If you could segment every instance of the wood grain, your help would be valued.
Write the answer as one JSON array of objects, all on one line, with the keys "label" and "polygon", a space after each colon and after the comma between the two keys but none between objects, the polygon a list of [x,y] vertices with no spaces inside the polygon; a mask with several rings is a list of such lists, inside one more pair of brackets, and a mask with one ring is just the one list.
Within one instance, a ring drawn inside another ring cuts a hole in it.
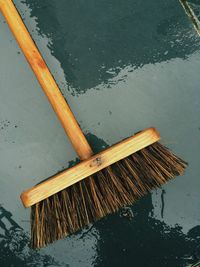
[{"label": "wood grain", "polygon": [[52,75],[34,42],[31,37],[19,14],[11,0],[0,0],[0,9],[4,16],[9,26],[19,45],[31,67],[37,78],[44,92],[48,98],[59,119],[73,146],[79,156],[82,160],[89,158],[93,153],[91,148],[86,139],[75,118],[66,101],[60,91]]},{"label": "wood grain", "polygon": [[65,171],[64,171],[40,184],[22,193],[21,196],[22,201],[25,207],[28,207],[38,202],[47,198],[52,195],[57,193],[65,188],[70,186],[95,173],[112,164],[132,154],[156,142],[160,139],[159,133],[153,128],[149,128],[131,137],[126,139],[119,143],[114,145],[106,150],[102,152],[91,157],[90,159],[83,161],[75,166]]}]

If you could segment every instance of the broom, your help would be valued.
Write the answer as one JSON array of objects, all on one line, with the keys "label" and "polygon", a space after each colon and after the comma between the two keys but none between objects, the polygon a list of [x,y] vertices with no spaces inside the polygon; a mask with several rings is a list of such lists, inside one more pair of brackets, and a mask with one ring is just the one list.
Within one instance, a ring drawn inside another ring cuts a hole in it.
[{"label": "broom", "polygon": [[74,148],[81,160],[81,162],[75,166],[66,170],[26,191],[21,194],[21,199],[25,207],[32,206],[31,213],[31,243],[33,248],[40,248],[54,241],[77,231],[87,225],[111,213],[115,212],[120,208],[126,205],[130,205],[153,189],[160,186],[177,175],[183,174],[185,168],[187,164],[165,147],[158,142],[160,138],[159,133],[153,128],[147,129],[114,145],[106,150],[94,155],[90,146],[87,141],[67,103],[61,93],[55,81],[26,28],[12,1],[13,0],[0,0],[0,8],[23,52],[34,72],[58,117]]}]

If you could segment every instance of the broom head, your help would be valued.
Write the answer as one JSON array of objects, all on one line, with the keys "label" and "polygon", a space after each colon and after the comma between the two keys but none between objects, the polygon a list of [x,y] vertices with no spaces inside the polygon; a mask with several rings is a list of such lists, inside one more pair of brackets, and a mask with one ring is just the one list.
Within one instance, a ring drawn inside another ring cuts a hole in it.
[{"label": "broom head", "polygon": [[118,210],[125,205],[130,205],[149,192],[153,189],[159,187],[177,175],[182,175],[187,165],[187,163],[175,155],[167,148],[158,142],[160,137],[157,131],[152,127],[121,142],[94,156],[90,159],[82,162],[75,166],[36,186],[22,193],[21,198],[26,207],[32,206],[31,217],[32,247],[39,248],[75,232],[103,217]]}]

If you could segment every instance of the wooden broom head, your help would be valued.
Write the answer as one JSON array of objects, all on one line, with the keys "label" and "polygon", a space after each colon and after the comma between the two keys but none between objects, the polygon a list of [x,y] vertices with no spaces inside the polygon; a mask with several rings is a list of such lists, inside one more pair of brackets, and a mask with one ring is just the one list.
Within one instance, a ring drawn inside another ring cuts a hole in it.
[{"label": "wooden broom head", "polygon": [[21,199],[25,207],[29,207],[66,188],[103,169],[144,148],[156,142],[160,139],[160,135],[155,128],[149,128],[145,130],[116,144],[105,150],[93,156],[87,160],[85,160],[75,166],[60,173],[42,183],[39,184],[32,188],[27,190],[21,194]]},{"label": "wooden broom head", "polygon": [[42,247],[56,240],[73,233],[79,230],[98,219],[116,211],[126,205],[130,205],[153,189],[160,186],[177,175],[183,174],[185,168],[187,164],[165,147],[157,142],[159,139],[159,134],[154,128],[150,128],[131,137],[115,145],[68,170],[23,193],[21,197],[24,202],[25,206],[33,205],[31,214],[32,230],[32,247],[37,248]]}]

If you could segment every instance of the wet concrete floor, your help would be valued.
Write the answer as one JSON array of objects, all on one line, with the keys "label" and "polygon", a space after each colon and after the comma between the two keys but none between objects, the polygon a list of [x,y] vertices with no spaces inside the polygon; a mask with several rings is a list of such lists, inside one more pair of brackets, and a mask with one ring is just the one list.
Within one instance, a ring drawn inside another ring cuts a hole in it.
[{"label": "wet concrete floor", "polygon": [[[96,1],[46,0],[14,0],[16,5],[34,39],[42,53],[64,95],[68,101],[88,139],[96,153],[144,128],[155,125],[161,133],[162,142],[189,162],[189,166],[184,177],[179,177],[145,197],[128,209],[128,219],[126,210],[107,217],[72,236],[66,238],[38,251],[29,250],[28,244],[30,227],[29,222],[30,210],[24,209],[19,199],[20,192],[66,168],[77,158],[55,115],[8,28],[3,18],[0,14],[0,195],[0,266],[68,266],[72,267],[97,266],[183,267],[190,266],[200,261],[200,171],[199,167],[200,125],[199,117],[200,111],[200,38],[192,21],[178,0],[135,1],[107,0]],[[188,3],[198,19],[200,10],[198,0],[192,0]]]}]

